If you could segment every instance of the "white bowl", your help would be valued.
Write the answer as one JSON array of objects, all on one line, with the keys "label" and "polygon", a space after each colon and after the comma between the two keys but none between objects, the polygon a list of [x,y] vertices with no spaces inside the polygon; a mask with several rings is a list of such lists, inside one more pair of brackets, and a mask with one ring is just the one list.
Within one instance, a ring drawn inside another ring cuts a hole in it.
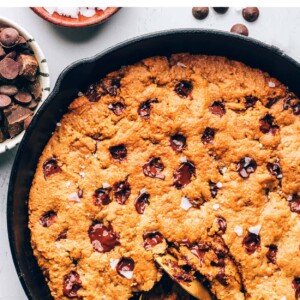
[{"label": "white bowl", "polygon": [[[34,110],[33,114],[35,114],[43,102],[48,96],[50,92],[50,81],[48,65],[43,53],[41,49],[38,44],[28,31],[27,32],[24,28],[17,24],[15,22],[3,17],[0,17],[0,25],[8,26],[14,28],[24,37],[34,53],[34,55],[39,64],[40,75],[38,76],[40,84],[42,91],[42,95],[41,100],[38,105],[36,109]],[[25,131],[23,130],[20,134],[14,137],[15,138],[8,139],[0,144],[0,154],[6,151],[11,149],[20,143],[24,135]]]}]

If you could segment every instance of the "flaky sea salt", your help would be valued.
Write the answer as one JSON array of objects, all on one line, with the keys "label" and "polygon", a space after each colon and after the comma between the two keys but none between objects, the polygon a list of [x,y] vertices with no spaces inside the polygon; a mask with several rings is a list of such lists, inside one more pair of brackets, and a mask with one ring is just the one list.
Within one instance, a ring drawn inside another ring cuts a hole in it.
[{"label": "flaky sea salt", "polygon": [[110,261],[110,265],[112,269],[115,269],[119,261],[119,259],[112,259],[111,257]]},{"label": "flaky sea salt", "polygon": [[280,298],[280,300],[284,300],[288,299],[284,296]]},{"label": "flaky sea salt", "polygon": [[146,189],[144,188],[140,190],[140,194],[145,194],[146,193]]},{"label": "flaky sea salt", "polygon": [[179,161],[180,159],[180,162],[184,163],[187,162],[187,158],[185,156],[181,156],[183,157],[180,157]]},{"label": "flaky sea salt", "polygon": [[80,178],[84,178],[85,177],[85,173],[84,172],[80,172],[79,175],[82,177]]},{"label": "flaky sea salt", "polygon": [[276,85],[274,82],[270,81],[269,80],[268,85],[270,88],[274,88]]},{"label": "flaky sea salt", "polygon": [[133,275],[133,271],[129,271],[121,270],[120,273],[122,275],[126,278],[129,279],[131,279]]},{"label": "flaky sea salt", "polygon": [[78,97],[80,97],[84,95],[80,90],[78,93]]},{"label": "flaky sea salt", "polygon": [[59,122],[55,124],[57,125],[55,126],[60,127],[61,125],[61,123]]},{"label": "flaky sea salt", "polygon": [[85,158],[88,159],[89,157],[88,153],[86,156],[85,154]]},{"label": "flaky sea salt", "polygon": [[106,189],[110,187],[111,186],[107,183],[105,181],[102,185],[103,188]]},{"label": "flaky sea salt", "polygon": [[220,205],[218,204],[214,204],[213,207],[214,210],[218,210],[220,207]]},{"label": "flaky sea salt", "polygon": [[255,225],[257,226],[253,226],[249,228],[249,232],[254,234],[259,235],[259,233],[261,229],[261,225]]},{"label": "flaky sea salt", "polygon": [[221,187],[222,189],[223,184],[220,182],[219,181],[216,185],[216,187],[220,189]]},{"label": "flaky sea salt", "polygon": [[187,197],[182,197],[180,207],[185,210],[189,210],[192,206],[192,205]]},{"label": "flaky sea salt", "polygon": [[243,228],[240,226],[235,226],[234,231],[238,236],[242,236],[243,232]]},{"label": "flaky sea salt", "polygon": [[113,109],[113,105],[111,104],[109,104],[108,107],[109,109]]},{"label": "flaky sea salt", "polygon": [[263,144],[260,143],[259,146],[261,149],[263,146]]},{"label": "flaky sea salt", "polygon": [[69,188],[71,184],[71,182],[69,181],[67,182],[66,183],[66,187]]},{"label": "flaky sea salt", "polygon": [[68,196],[69,201],[70,200],[71,201],[80,202],[80,199],[77,193],[78,192],[74,192],[72,193]]},{"label": "flaky sea salt", "polygon": [[181,67],[187,68],[188,67],[184,64],[180,62],[177,62],[177,65]]},{"label": "flaky sea salt", "polygon": [[223,175],[227,172],[228,168],[227,167],[223,167],[221,170],[221,172]]},{"label": "flaky sea salt", "polygon": [[287,199],[287,201],[292,201],[293,199],[293,197],[292,196],[288,196]]}]

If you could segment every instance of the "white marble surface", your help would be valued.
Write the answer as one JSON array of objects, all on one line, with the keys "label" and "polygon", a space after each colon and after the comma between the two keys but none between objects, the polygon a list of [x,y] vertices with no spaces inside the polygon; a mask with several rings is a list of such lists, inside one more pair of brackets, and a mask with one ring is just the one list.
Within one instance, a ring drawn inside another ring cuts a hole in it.
[{"label": "white marble surface", "polygon": [[[192,17],[190,8],[124,8],[109,21],[100,26],[86,29],[76,30],[60,28],[46,22],[39,18],[28,8],[0,8],[0,15],[14,20],[31,32],[41,46],[49,63],[52,87],[62,69],[75,60],[93,55],[105,49],[129,38],[146,33],[165,29],[178,28],[211,28],[225,30],[229,30],[233,24],[243,22],[240,9],[231,8],[226,15],[217,15],[211,10],[208,18],[203,21],[197,21]],[[248,25],[250,36],[281,48],[288,54],[300,62],[300,8],[264,8],[258,21]],[[12,164],[16,151],[16,149],[0,155],[0,300],[10,299],[19,300],[27,299],[18,280],[12,261],[8,241],[6,223],[6,202],[8,182]]]}]

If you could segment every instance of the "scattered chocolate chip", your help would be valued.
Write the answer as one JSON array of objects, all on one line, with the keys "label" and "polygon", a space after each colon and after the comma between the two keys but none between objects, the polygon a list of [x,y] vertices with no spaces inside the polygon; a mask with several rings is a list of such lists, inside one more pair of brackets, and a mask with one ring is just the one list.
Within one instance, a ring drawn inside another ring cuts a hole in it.
[{"label": "scattered chocolate chip", "polygon": [[226,112],[225,106],[223,102],[219,101],[214,101],[209,108],[209,110],[212,114],[219,115],[217,116],[222,117]]},{"label": "scattered chocolate chip", "polygon": [[266,255],[268,260],[272,263],[275,264],[276,264],[276,255],[278,251],[278,249],[277,245],[271,244],[272,245],[268,246],[269,249]]},{"label": "scattered chocolate chip", "polygon": [[11,103],[11,98],[9,96],[2,94],[0,94],[0,109],[3,108],[8,107]]},{"label": "scattered chocolate chip", "polygon": [[57,241],[58,241],[62,240],[67,239],[67,231],[69,230],[66,229],[62,231],[58,236],[56,240]]},{"label": "scattered chocolate chip", "polygon": [[19,66],[19,75],[24,78],[30,81],[34,81],[35,80],[38,69],[39,66],[37,61],[34,56],[26,54],[20,54],[17,61]]},{"label": "scattered chocolate chip", "polygon": [[259,9],[256,7],[247,7],[242,10],[242,14],[245,20],[249,22],[253,22],[257,20],[259,16]]},{"label": "scattered chocolate chip", "polygon": [[192,81],[182,80],[175,86],[175,92],[181,97],[185,98],[189,96],[192,91],[193,87]]},{"label": "scattered chocolate chip", "polygon": [[12,85],[4,85],[0,86],[0,94],[3,94],[9,96],[13,96],[18,93],[18,88],[16,86]]},{"label": "scattered chocolate chip", "polygon": [[201,264],[204,258],[206,251],[207,253],[209,249],[208,245],[204,244],[192,244],[194,245],[190,245],[189,248],[192,254],[196,256],[199,260],[200,264]]},{"label": "scattered chocolate chip", "polygon": [[272,115],[268,114],[266,114],[265,117],[261,118],[260,121],[260,131],[264,133],[265,134],[270,132],[274,135],[278,132],[279,128],[279,126],[278,125],[274,125],[274,117]]},{"label": "scattered chocolate chip", "polygon": [[221,268],[218,272],[216,276],[216,279],[224,286],[228,286],[228,281],[227,283],[228,278],[225,273],[225,269],[223,268]]},{"label": "scattered chocolate chip", "polygon": [[175,134],[177,135],[173,135],[170,139],[170,145],[173,150],[178,153],[182,152],[186,147],[186,137],[180,134]]},{"label": "scattered chocolate chip", "polygon": [[2,47],[7,48],[11,48],[17,45],[19,41],[20,37],[20,36],[17,30],[13,28],[5,28],[0,31],[0,43]]},{"label": "scattered chocolate chip", "polygon": [[144,242],[143,243],[143,247],[147,250],[151,248],[152,248],[158,244],[162,243],[164,239],[161,233],[157,231],[150,231],[152,232],[147,232],[143,234],[143,238]]},{"label": "scattered chocolate chip", "polygon": [[248,108],[254,107],[256,103],[258,100],[258,98],[256,97],[250,96],[246,96],[245,99],[245,107]]},{"label": "scattered chocolate chip", "polygon": [[239,34],[241,35],[248,36],[249,34],[248,28],[245,25],[241,24],[237,24],[233,26],[230,31],[233,33]]},{"label": "scattered chocolate chip", "polygon": [[46,212],[41,216],[40,220],[40,224],[44,227],[49,227],[54,223],[56,222],[57,218],[57,213],[52,210],[51,210],[47,212]]},{"label": "scattered chocolate chip", "polygon": [[144,175],[149,177],[152,178],[158,178],[164,180],[166,176],[161,173],[164,169],[164,165],[161,160],[160,157],[150,157],[148,161],[143,165],[143,169]]},{"label": "scattered chocolate chip", "polygon": [[292,282],[293,289],[295,290],[295,296],[297,299],[300,295],[300,277],[295,277],[293,281]]},{"label": "scattered chocolate chip", "polygon": [[140,193],[140,194],[136,199],[134,203],[136,210],[139,214],[143,214],[146,208],[150,203],[149,201],[150,197],[150,195],[148,193],[144,192],[145,193]]},{"label": "scattered chocolate chip", "polygon": [[43,163],[43,170],[45,179],[46,179],[50,176],[54,174],[59,173],[62,171],[60,167],[58,165],[57,161],[55,157],[54,157],[47,160]]},{"label": "scattered chocolate chip", "polygon": [[131,193],[131,188],[129,183],[127,182],[129,181],[118,181],[120,182],[116,182],[113,186],[114,194],[114,196],[116,200],[119,204],[124,205]]},{"label": "scattered chocolate chip", "polygon": [[120,145],[110,147],[109,150],[113,158],[114,159],[119,161],[123,161],[127,156],[127,150],[125,145],[124,144],[120,144]]},{"label": "scattered chocolate chip", "polygon": [[86,92],[85,91],[85,96],[88,98],[90,102],[98,102],[100,99],[102,95],[102,94],[99,90],[99,88],[97,84],[91,84],[88,88]]},{"label": "scattered chocolate chip", "polygon": [[79,198],[83,198],[83,195],[84,193],[82,189],[79,189],[77,193],[77,194]]},{"label": "scattered chocolate chip", "polygon": [[202,135],[201,140],[204,145],[212,143],[213,139],[214,141],[215,134],[215,130],[209,127],[207,127],[204,131]]},{"label": "scattered chocolate chip", "polygon": [[257,167],[257,164],[255,160],[247,156],[243,158],[237,163],[236,168],[237,171],[242,178],[248,178],[250,174],[255,172]]},{"label": "scattered chocolate chip", "polygon": [[224,14],[228,11],[229,7],[213,7],[213,8],[216,12],[220,14]]},{"label": "scattered chocolate chip", "polygon": [[123,114],[126,108],[126,105],[124,103],[120,102],[115,102],[117,103],[113,103],[108,106],[111,111],[113,111],[114,114],[118,116],[119,116]]},{"label": "scattered chocolate chip", "polygon": [[32,114],[31,116],[29,116],[24,120],[24,124],[23,125],[25,131],[29,126],[33,118]]},{"label": "scattered chocolate chip", "polygon": [[0,44],[0,58],[4,57],[6,54],[6,53],[2,46]]},{"label": "scattered chocolate chip", "polygon": [[142,103],[140,105],[138,109],[138,114],[139,114],[141,118],[145,119],[145,120],[150,118],[151,109],[152,107],[152,103],[158,103],[158,100],[155,98],[151,99],[149,99]]},{"label": "scattered chocolate chip", "polygon": [[223,235],[225,233],[227,228],[227,224],[226,220],[222,217],[218,217],[217,220],[218,226],[219,224],[219,228]]},{"label": "scattered chocolate chip", "polygon": [[0,76],[5,79],[10,80],[11,80],[15,79],[18,75],[19,71],[19,67],[17,62],[11,58],[5,58],[0,61]]},{"label": "scattered chocolate chip", "polygon": [[71,271],[71,272],[64,276],[63,287],[63,295],[69,298],[75,298],[79,295],[77,295],[78,290],[82,287],[82,282],[80,279],[80,275],[76,272],[78,271]]},{"label": "scattered chocolate chip", "polygon": [[103,205],[107,205],[111,202],[110,195],[111,188],[99,188],[95,191],[94,196],[94,205],[99,206]]},{"label": "scattered chocolate chip", "polygon": [[25,106],[31,110],[34,110],[38,105],[38,103],[34,100],[33,100],[28,104],[30,105]]},{"label": "scattered chocolate chip", "polygon": [[253,254],[260,246],[260,236],[249,232],[248,233],[244,238],[243,241],[243,245],[245,248],[247,253],[249,254]]},{"label": "scattered chocolate chip", "polygon": [[213,199],[214,198],[217,196],[217,195],[219,188],[218,188],[216,183],[211,181],[209,181],[210,192]]},{"label": "scattered chocolate chip", "polygon": [[30,93],[31,93],[33,97],[36,101],[40,101],[42,96],[42,89],[40,84],[38,80],[34,80],[36,81],[32,82],[28,85],[28,89]]},{"label": "scattered chocolate chip", "polygon": [[[129,257],[127,258],[123,257],[118,263],[116,267],[116,270],[119,275],[126,278],[130,279],[132,275],[131,271],[132,272],[133,272],[135,264],[133,259]],[[128,273],[130,272],[131,274]]]},{"label": "scattered chocolate chip", "polygon": [[14,98],[18,103],[23,104],[29,104],[31,102],[32,98],[31,94],[27,93],[29,92],[19,91],[14,97]]},{"label": "scattered chocolate chip", "polygon": [[183,162],[185,163],[181,163],[178,169],[173,173],[174,181],[173,185],[178,189],[181,189],[191,182],[192,176],[194,175],[195,177],[195,167],[193,163],[191,162]]},{"label": "scattered chocolate chip", "polygon": [[194,208],[198,208],[199,209],[201,205],[202,205],[207,201],[202,197],[198,198],[190,198],[189,201],[192,205]]},{"label": "scattered chocolate chip", "polygon": [[204,19],[208,16],[209,12],[209,7],[193,7],[192,9],[192,13],[195,18],[199,20],[203,20]]},{"label": "scattered chocolate chip", "polygon": [[294,115],[299,115],[300,113],[300,101],[296,96],[295,94],[290,93],[287,99],[286,98],[283,105],[283,109],[286,110],[288,110],[290,107],[292,110]]},{"label": "scattered chocolate chip", "polygon": [[103,82],[103,88],[112,96],[117,96],[117,92],[121,85],[120,83],[121,79],[121,77],[117,77],[110,80],[107,81],[109,82]]},{"label": "scattered chocolate chip", "polygon": [[291,212],[296,212],[294,213],[300,214],[300,196],[299,196],[295,194],[295,195],[292,196],[292,200],[288,202],[290,203],[289,204]]},{"label": "scattered chocolate chip", "polygon": [[267,108],[271,108],[277,101],[278,103],[278,100],[282,97],[271,97],[273,98],[269,97],[268,100],[267,104],[266,105]]},{"label": "scattered chocolate chip", "polygon": [[279,162],[275,162],[273,163],[267,163],[267,168],[271,175],[275,176],[277,179],[281,179],[282,177],[282,170],[280,165]]},{"label": "scattered chocolate chip", "polygon": [[116,246],[120,245],[119,239],[119,235],[115,232],[114,232],[112,227],[109,223],[107,227],[102,223],[98,221],[95,221],[90,227],[88,231],[89,237],[94,249],[95,250],[101,253],[109,252],[109,251],[113,250]]}]

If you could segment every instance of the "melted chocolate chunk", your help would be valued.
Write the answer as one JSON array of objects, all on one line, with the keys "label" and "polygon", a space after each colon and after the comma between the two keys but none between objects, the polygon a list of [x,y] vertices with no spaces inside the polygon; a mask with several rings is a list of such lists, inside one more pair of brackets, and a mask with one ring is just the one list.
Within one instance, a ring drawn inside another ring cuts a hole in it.
[{"label": "melted chocolate chunk", "polygon": [[294,115],[299,115],[300,113],[300,101],[296,96],[296,95],[291,93],[288,97],[284,102],[283,107],[284,110],[288,110],[290,107],[292,110]]},{"label": "melted chocolate chunk", "polygon": [[40,224],[44,227],[49,227],[56,222],[57,218],[57,213],[52,210],[51,210],[47,212],[46,212],[41,216],[40,220]]},{"label": "melted chocolate chunk", "polygon": [[278,251],[278,249],[277,245],[271,244],[272,245],[268,246],[269,249],[266,255],[268,260],[270,260],[268,261],[274,264],[276,264],[276,255]]},{"label": "melted chocolate chunk", "polygon": [[183,162],[185,163],[181,163],[178,169],[173,173],[174,181],[173,185],[178,189],[181,189],[191,182],[192,176],[194,175],[195,177],[195,167],[193,163],[191,162]]},{"label": "melted chocolate chunk", "polygon": [[103,83],[103,88],[112,96],[117,96],[117,92],[121,85],[120,83],[121,79],[121,77],[117,77],[108,81],[108,83]]},{"label": "melted chocolate chunk", "polygon": [[114,159],[120,161],[124,160],[127,156],[127,150],[125,145],[124,144],[120,144],[120,145],[110,147],[109,150],[113,158]]},{"label": "melted chocolate chunk", "polygon": [[248,108],[254,107],[256,103],[258,100],[258,98],[256,97],[250,96],[246,96],[245,99],[245,107]]},{"label": "melted chocolate chunk", "polygon": [[227,283],[228,278],[225,273],[225,269],[223,268],[221,268],[218,273],[217,272],[216,279],[224,286],[228,286],[228,281]]},{"label": "melted chocolate chunk", "polygon": [[282,170],[280,165],[279,162],[276,162],[272,163],[267,163],[267,168],[271,175],[275,176],[278,179],[282,179]]},{"label": "melted chocolate chunk", "polygon": [[60,167],[58,165],[56,158],[53,157],[53,158],[46,160],[43,165],[44,178],[46,179],[50,176],[54,174],[59,173],[62,171]]},{"label": "melted chocolate chunk", "polygon": [[293,289],[295,290],[295,296],[296,298],[300,297],[300,277],[295,277],[293,281],[292,282]]},{"label": "melted chocolate chunk", "polygon": [[293,194],[291,202],[290,200],[289,203],[289,204],[291,212],[296,212],[294,213],[300,214],[300,197],[298,195],[294,195]]},{"label": "melted chocolate chunk", "polygon": [[186,137],[180,134],[175,134],[177,135],[173,135],[170,139],[170,145],[173,150],[178,153],[182,152],[186,147]]},{"label": "melted chocolate chunk", "polygon": [[214,198],[217,196],[217,195],[219,188],[218,188],[216,183],[211,181],[209,181],[210,192],[213,199]]},{"label": "melted chocolate chunk", "polygon": [[67,231],[69,230],[66,229],[60,233],[57,238],[56,241],[61,241],[59,240],[67,239]]},{"label": "melted chocolate chunk", "polygon": [[222,233],[223,234],[225,233],[227,228],[227,224],[226,220],[222,217],[218,217],[217,220],[218,225],[220,230]]},{"label": "melted chocolate chunk", "polygon": [[199,260],[201,266],[201,264],[204,258],[206,252],[208,252],[209,248],[209,246],[205,244],[192,244],[194,245],[190,245],[189,248],[192,254],[196,256]]},{"label": "melted chocolate chunk", "polygon": [[130,276],[126,275],[129,273],[127,272],[133,272],[135,264],[133,259],[129,257],[127,258],[123,257],[118,263],[116,267],[116,270],[119,275],[126,278],[131,277],[131,274]]},{"label": "melted chocolate chunk", "polygon": [[207,144],[212,143],[213,140],[215,135],[215,130],[209,127],[207,127],[204,131],[202,135],[201,140],[203,144]]},{"label": "melted chocolate chunk", "polygon": [[119,116],[123,114],[126,108],[126,105],[124,103],[120,102],[118,102],[110,104],[109,108],[115,115]]},{"label": "melted chocolate chunk", "polygon": [[144,242],[143,243],[143,247],[147,250],[151,248],[152,248],[158,244],[162,243],[164,239],[161,233],[157,231],[153,231],[151,232],[147,232],[143,234],[143,238]]},{"label": "melted chocolate chunk", "polygon": [[253,254],[260,246],[260,236],[249,232],[248,233],[244,238],[243,241],[243,245],[245,248],[247,253],[249,254]]},{"label": "melted chocolate chunk", "polygon": [[91,85],[90,85],[85,93],[85,95],[89,100],[91,102],[98,102],[100,99],[102,95],[102,93],[98,91],[98,86],[97,84],[93,84]]},{"label": "melted chocolate chunk", "polygon": [[147,100],[145,102],[141,103],[138,109],[138,113],[141,117],[141,118],[145,119],[149,119],[150,117],[151,110],[152,106],[152,103],[158,103],[158,100],[155,98]]},{"label": "melted chocolate chunk", "polygon": [[191,93],[193,88],[193,85],[191,81],[183,80],[181,80],[175,87],[175,91],[179,96],[184,98],[188,97]]},{"label": "melted chocolate chunk", "polygon": [[79,198],[83,198],[83,193],[84,193],[82,189],[79,189],[77,193],[77,194]]},{"label": "melted chocolate chunk", "polygon": [[64,276],[63,289],[63,295],[69,298],[75,298],[79,295],[77,295],[78,290],[82,287],[82,283],[80,279],[80,275],[75,271],[71,271],[71,272]]},{"label": "melted chocolate chunk", "polygon": [[198,208],[199,209],[201,205],[202,205],[207,201],[202,197],[198,198],[190,198],[189,201],[192,205],[194,208]]},{"label": "melted chocolate chunk", "polygon": [[274,117],[272,115],[268,114],[266,114],[264,118],[260,119],[260,131],[264,133],[265,134],[270,132],[274,135],[276,134],[279,129],[279,126],[273,124],[274,120]]},{"label": "melted chocolate chunk", "polygon": [[112,250],[117,246],[120,245],[119,239],[119,235],[113,231],[111,224],[107,226],[100,222],[97,221],[91,225],[88,231],[89,237],[94,249],[95,250],[101,253],[108,252]]},{"label": "melted chocolate chunk", "polygon": [[111,202],[110,195],[111,188],[100,188],[96,190],[94,194],[94,205],[99,206],[103,205],[107,205]]},{"label": "melted chocolate chunk", "polygon": [[147,193],[141,193],[136,199],[134,203],[136,210],[139,214],[143,214],[146,208],[150,203],[149,201],[150,195]]},{"label": "melted chocolate chunk", "polygon": [[271,108],[276,102],[279,102],[277,101],[281,98],[279,97],[274,97],[272,98],[268,98],[268,101],[266,105],[267,108]]},{"label": "melted chocolate chunk", "polygon": [[116,182],[113,186],[114,194],[114,196],[116,200],[119,204],[124,205],[131,193],[131,189],[130,184],[126,181],[118,181],[120,182]]},{"label": "melted chocolate chunk", "polygon": [[150,157],[148,161],[143,165],[143,169],[144,175],[149,177],[152,178],[158,178],[164,180],[166,176],[161,173],[164,169],[164,165],[161,160],[160,157]]},{"label": "melted chocolate chunk", "polygon": [[237,171],[242,178],[248,178],[250,174],[255,172],[257,167],[257,164],[255,160],[249,157],[244,157],[237,163],[236,168]]},{"label": "melted chocolate chunk", "polygon": [[225,106],[223,102],[219,101],[214,101],[209,108],[209,110],[212,114],[219,115],[217,116],[222,117],[226,112]]}]

